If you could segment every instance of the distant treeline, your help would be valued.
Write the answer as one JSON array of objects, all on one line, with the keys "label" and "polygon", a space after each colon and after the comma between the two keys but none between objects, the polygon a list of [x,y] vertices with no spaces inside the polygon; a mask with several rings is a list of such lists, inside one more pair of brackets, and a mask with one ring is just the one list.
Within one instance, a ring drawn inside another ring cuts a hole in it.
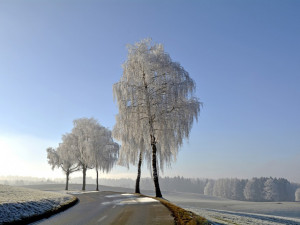
[{"label": "distant treeline", "polygon": [[[160,180],[161,190],[166,191],[189,192],[221,197],[229,199],[247,201],[300,201],[296,196],[299,191],[296,193],[297,188],[300,188],[300,184],[290,183],[287,179],[279,178],[265,177],[249,179],[220,179],[216,180],[208,179],[194,179],[181,177],[177,176],[178,177],[161,177]],[[134,188],[134,181],[131,179],[101,179],[100,182],[102,185],[115,186],[120,186],[130,188]],[[143,178],[141,181],[141,191],[146,190],[150,190],[154,187],[151,178]]]},{"label": "distant treeline", "polygon": [[249,180],[239,179],[227,179],[209,180],[206,184],[204,190],[204,194],[207,195],[217,196],[235,200],[258,201],[295,201],[295,194],[296,190],[300,187],[299,184],[292,184],[287,180],[283,178],[271,178],[262,177],[260,178],[254,178]]},{"label": "distant treeline", "polygon": [[[247,201],[300,201],[300,184],[290,183],[287,179],[281,178],[264,177],[248,179],[219,179],[215,180],[211,179],[204,179],[186,178],[177,176],[175,177],[160,177],[160,186],[163,191],[196,193],[221,197],[229,199]],[[39,184],[64,183],[64,179],[57,179],[53,180],[37,178],[21,177],[3,177],[0,181],[1,184],[18,185]],[[122,187],[134,189],[135,181],[132,179],[99,179],[100,186],[101,185]],[[141,192],[148,190],[153,190],[153,182],[151,178],[141,178]],[[82,177],[75,177],[70,180],[70,183],[78,183],[82,182]],[[95,180],[90,177],[87,177],[87,183],[94,184]]]},{"label": "distant treeline", "polygon": [[58,180],[42,179],[34,181],[34,180],[19,179],[17,180],[0,180],[0,184],[6,185],[17,186],[33,185],[48,184],[59,184],[64,182],[63,179]]},{"label": "distant treeline", "polygon": [[0,177],[0,184],[16,186],[32,185],[47,184],[53,184],[62,183],[66,180],[64,179],[59,179],[61,178],[54,179],[50,179],[31,177],[13,176],[6,176],[4,177]]}]

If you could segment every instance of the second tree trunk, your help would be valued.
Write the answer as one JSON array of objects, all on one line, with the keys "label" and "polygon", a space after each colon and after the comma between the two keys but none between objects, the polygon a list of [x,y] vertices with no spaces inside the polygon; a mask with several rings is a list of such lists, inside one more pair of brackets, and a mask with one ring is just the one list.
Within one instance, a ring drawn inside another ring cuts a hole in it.
[{"label": "second tree trunk", "polygon": [[87,168],[84,164],[83,169],[83,183],[82,190],[85,191],[86,181],[86,172]]},{"label": "second tree trunk", "polygon": [[96,191],[99,191],[98,182],[98,170],[96,168],[96,177],[97,175],[96,180]]},{"label": "second tree trunk", "polygon": [[65,190],[68,190],[69,174],[69,171],[67,171],[66,174],[66,183]]},{"label": "second tree trunk", "polygon": [[138,172],[137,176],[135,189],[135,193],[139,193],[140,195],[140,182],[141,170],[142,158],[142,154],[140,151],[138,166]]}]

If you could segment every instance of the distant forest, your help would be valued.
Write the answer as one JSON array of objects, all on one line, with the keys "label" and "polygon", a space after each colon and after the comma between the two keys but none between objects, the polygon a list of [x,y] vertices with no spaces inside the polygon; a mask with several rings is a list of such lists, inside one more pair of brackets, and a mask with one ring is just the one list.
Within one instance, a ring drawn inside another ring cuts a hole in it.
[{"label": "distant forest", "polygon": [[[264,177],[248,179],[229,179],[229,178],[213,180],[214,179],[201,179],[187,178],[176,176],[178,177],[160,177],[160,186],[163,191],[196,193],[213,196],[216,196],[234,200],[251,201],[300,201],[300,184],[290,183],[287,179],[281,178]],[[17,177],[19,178],[0,179],[0,183],[4,184],[15,185],[41,184],[56,183],[63,183],[64,179],[56,179],[56,180],[27,178]],[[135,181],[132,179],[100,179],[99,181],[100,185],[124,187],[134,189]],[[141,178],[141,192],[148,190],[153,190],[153,182],[151,178]],[[82,179],[81,177],[71,178],[70,183],[81,183]],[[87,183],[95,184],[95,180],[89,177],[87,179]]]},{"label": "distant forest", "polygon": [[[181,177],[177,176],[172,178],[168,177],[160,178],[160,184],[163,191],[189,192],[221,197],[234,200],[251,201],[300,201],[295,195],[297,189],[300,188],[300,184],[291,183],[287,180],[283,178],[265,178],[267,177],[248,179],[220,179],[216,180],[208,179],[194,179]],[[130,188],[134,188],[134,181],[130,179],[102,179],[100,184],[111,186],[121,186]],[[141,190],[151,190],[153,186],[152,178],[143,178],[141,181]]]},{"label": "distant forest", "polygon": [[[187,178],[176,176],[178,177],[160,177],[160,186],[163,191],[196,193],[221,197],[234,200],[249,201],[300,201],[299,191],[295,192],[300,188],[300,184],[290,183],[287,179],[281,178],[264,177],[248,179],[220,179],[216,180],[210,179],[199,179]],[[110,186],[117,186],[121,187],[134,188],[135,181],[131,179],[100,179],[100,184]],[[143,178],[141,181],[141,191],[146,190],[153,190],[153,183],[151,178]],[[81,178],[77,181],[81,183]]]}]

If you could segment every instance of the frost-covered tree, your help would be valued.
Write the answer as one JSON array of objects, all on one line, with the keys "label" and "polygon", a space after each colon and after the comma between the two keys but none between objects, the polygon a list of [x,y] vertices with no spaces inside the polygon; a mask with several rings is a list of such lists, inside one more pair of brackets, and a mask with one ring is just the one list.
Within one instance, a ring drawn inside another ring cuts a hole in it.
[{"label": "frost-covered tree", "polygon": [[48,162],[52,167],[53,170],[56,167],[61,168],[64,172],[66,175],[66,185],[65,190],[68,190],[69,176],[72,173],[79,170],[79,167],[78,162],[74,154],[72,153],[74,152],[72,148],[73,146],[69,144],[72,138],[70,133],[65,135],[63,135],[63,142],[59,144],[59,146],[56,150],[52,148],[47,148],[47,154]]},{"label": "frost-covered tree", "polygon": [[244,196],[246,200],[253,201],[263,201],[264,199],[263,191],[264,189],[264,183],[266,182],[267,178],[254,178],[250,180],[249,179],[245,186],[244,192]]},{"label": "frost-covered tree", "polygon": [[89,164],[93,166],[95,168],[96,172],[96,190],[98,191],[99,190],[98,173],[99,170],[105,172],[109,172],[113,167],[117,161],[118,159],[119,145],[115,142],[113,141],[111,131],[104,127],[99,124],[98,124],[92,128],[93,130],[89,139],[87,148],[90,156],[90,159]]},{"label": "frost-covered tree", "polygon": [[278,201],[294,201],[294,190],[290,182],[287,179],[281,178],[276,179],[276,180],[278,191],[279,196]]},{"label": "frost-covered tree", "polygon": [[[136,181],[135,189],[135,193],[140,193],[140,188],[141,166],[144,158],[147,158],[150,162],[151,156],[148,151],[144,150],[150,146],[146,146],[143,138],[143,134],[139,132],[139,130],[135,128],[136,117],[133,121],[128,118],[121,118],[127,115],[122,114],[118,114],[116,117],[117,122],[116,123],[113,130],[113,136],[118,140],[123,141],[121,146],[118,164],[129,168],[130,163],[138,166],[138,171]],[[127,121],[126,125],[120,121]]]},{"label": "frost-covered tree", "polygon": [[54,148],[50,147],[46,149],[47,153],[48,164],[51,165],[53,171],[54,170],[56,166],[57,167],[59,168],[60,166],[59,157],[56,150]]},{"label": "frost-covered tree", "polygon": [[[72,130],[72,134],[75,140],[75,149],[74,153],[82,169],[83,173],[83,181],[82,190],[85,190],[86,182],[86,173],[87,169],[91,169],[97,167],[96,172],[98,169],[102,169],[105,171],[109,171],[112,165],[110,163],[114,161],[111,157],[111,161],[104,166],[104,164],[100,165],[100,161],[101,156],[98,156],[95,160],[98,150],[101,151],[101,141],[107,137],[103,137],[100,131],[102,129],[100,125],[96,119],[92,118],[81,118],[73,121],[74,126]],[[109,149],[106,146],[105,149]]]},{"label": "frost-covered tree", "polygon": [[300,188],[298,188],[295,193],[295,201],[300,201]]},{"label": "frost-covered tree", "polygon": [[247,180],[232,179],[231,186],[232,196],[231,194],[230,199],[238,200],[242,200],[246,199],[244,197],[244,190]]},{"label": "frost-covered tree", "polygon": [[216,181],[215,182],[213,190],[213,195],[215,196],[219,196],[225,198],[230,198],[231,196],[231,192],[230,181],[232,180],[228,179],[219,179]]},{"label": "frost-covered tree", "polygon": [[88,149],[89,145],[89,141],[92,135],[93,126],[95,126],[97,121],[92,118],[91,119],[85,118],[80,118],[82,119],[77,119],[73,121],[74,126],[72,130],[73,137],[75,138],[75,149],[74,154],[75,154],[83,173],[83,179],[82,190],[85,190],[86,182],[86,173],[87,169],[91,169],[92,168],[90,155]]},{"label": "frost-covered tree", "polygon": [[254,178],[250,180],[238,179],[219,179],[215,181],[211,180],[207,181],[204,190],[204,194],[208,195],[212,195],[236,200],[261,201],[294,201],[294,196],[296,188],[298,187],[297,184],[292,184],[284,178],[268,178],[263,177],[259,178]]},{"label": "frost-covered tree", "polygon": [[258,190],[257,189],[256,183],[255,180],[251,179],[250,181],[249,179],[245,186],[244,192],[244,196],[246,200],[254,200],[256,198]]},{"label": "frost-covered tree", "polygon": [[264,199],[268,201],[279,201],[279,191],[278,187],[277,180],[272,178],[269,178],[264,184]]},{"label": "frost-covered tree", "polygon": [[86,180],[86,173],[87,169],[95,168],[97,175],[97,191],[98,189],[98,171],[109,172],[115,164],[118,158],[119,145],[113,141],[111,131],[101,125],[93,118],[81,118],[73,121],[74,125],[72,132],[62,136],[62,142],[56,150],[52,148],[48,148],[47,151],[48,163],[52,166],[52,170],[56,167],[61,167],[66,174],[66,189],[68,189],[69,174],[75,171],[82,169],[83,173],[83,181],[82,190],[85,190]]},{"label": "frost-covered tree", "polygon": [[[121,137],[114,136],[122,142],[121,154],[128,155],[132,158],[137,159],[142,149],[151,153],[144,156],[151,155],[154,185],[157,198],[162,196],[161,191],[159,186],[158,173],[159,168],[163,169],[165,164],[169,165],[176,158],[179,148],[182,144],[184,138],[188,138],[194,119],[197,119],[200,109],[200,102],[193,95],[195,88],[195,84],[189,75],[179,63],[172,61],[168,53],[165,52],[162,44],[152,44],[150,39],[146,39],[134,44],[128,46],[128,57],[126,61],[123,65],[123,75],[120,80],[113,87],[114,97],[117,101],[119,113],[116,119],[116,128],[126,132]],[[143,139],[143,148],[136,147],[132,148],[135,144],[141,145]]]},{"label": "frost-covered tree", "polygon": [[209,180],[206,184],[204,190],[204,195],[208,195],[213,196],[214,185],[215,181],[213,180]]},{"label": "frost-covered tree", "polygon": [[[96,179],[96,188],[97,192],[99,190],[98,185],[98,170],[100,170],[107,173],[111,171],[111,170],[118,160],[119,149],[119,145],[116,143],[111,139],[110,143],[105,146],[102,153],[100,154],[103,156],[98,155],[98,161],[96,158],[96,162],[95,167],[97,176]],[[101,160],[100,158],[101,156]]]}]

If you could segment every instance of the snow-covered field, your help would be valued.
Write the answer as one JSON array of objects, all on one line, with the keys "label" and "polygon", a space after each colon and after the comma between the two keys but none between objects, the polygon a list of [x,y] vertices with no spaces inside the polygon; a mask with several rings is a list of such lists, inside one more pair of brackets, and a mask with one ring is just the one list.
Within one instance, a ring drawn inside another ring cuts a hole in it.
[{"label": "snow-covered field", "polygon": [[280,225],[284,224],[295,225],[300,225],[300,202],[250,202],[229,200],[227,199],[198,194],[182,193],[165,193],[164,197],[179,206],[195,213],[206,218],[215,224],[254,225],[254,224],[261,225]]},{"label": "snow-covered field", "polygon": [[4,185],[0,185],[0,224],[20,220],[34,216],[40,215],[50,211],[58,209],[64,205],[66,205],[76,200],[74,196],[62,193],[48,192],[37,190],[20,187],[15,187]]},{"label": "snow-covered field", "polygon": [[289,225],[299,225],[300,223],[300,219],[291,218],[285,217],[272,216],[260,214],[242,213],[238,212],[218,210],[208,209],[203,209],[191,208],[185,207],[186,210],[192,211],[197,214],[204,217],[215,224],[242,225],[251,225],[255,224],[260,225],[284,225],[282,224]]},{"label": "snow-covered field", "polygon": [[[215,224],[254,225],[280,225],[284,224],[295,225],[300,225],[300,202],[250,202],[229,200],[222,198],[189,193],[167,192],[163,192],[163,196],[168,200],[183,208],[184,208],[206,218]],[[14,188],[10,190],[6,191],[5,198],[7,202],[8,198],[14,211],[15,212],[22,211],[25,215],[36,210],[36,214],[43,208],[51,207],[54,208],[71,200],[66,197],[72,198],[72,196],[63,194],[64,184],[59,185],[34,185],[30,187],[33,188],[50,191],[59,191],[63,193],[46,192],[47,197],[43,191],[5,186],[0,186],[0,224],[6,214],[1,207],[3,207],[3,188]],[[133,192],[131,189],[105,186],[100,186],[100,191]],[[80,194],[81,185],[71,184],[69,194]],[[28,206],[20,203],[32,200],[25,199],[31,196],[34,198],[34,203],[31,203],[30,210],[25,210]],[[95,190],[95,185],[87,185],[87,192]],[[144,191],[143,194],[154,196],[153,191]],[[10,191],[11,193],[12,197],[9,197]],[[17,192],[19,197],[15,196]]]}]

